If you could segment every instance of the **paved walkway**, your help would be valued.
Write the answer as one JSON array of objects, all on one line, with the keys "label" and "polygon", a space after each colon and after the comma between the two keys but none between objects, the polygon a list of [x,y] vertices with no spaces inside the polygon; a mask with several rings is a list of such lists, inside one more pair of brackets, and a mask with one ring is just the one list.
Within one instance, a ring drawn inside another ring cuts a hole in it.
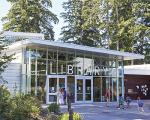
[{"label": "paved walkway", "polygon": [[[80,113],[83,118],[83,120],[150,120],[150,102],[146,102],[144,107],[144,111],[145,112],[141,113],[137,110],[137,106],[135,102],[132,103],[130,108],[123,109],[119,109],[115,106],[117,106],[117,103],[110,103],[110,108],[109,106],[107,111],[104,103],[99,103],[83,104],[72,104],[73,111],[76,112]],[[66,112],[67,110],[67,106],[61,106],[61,110],[62,112]]]}]

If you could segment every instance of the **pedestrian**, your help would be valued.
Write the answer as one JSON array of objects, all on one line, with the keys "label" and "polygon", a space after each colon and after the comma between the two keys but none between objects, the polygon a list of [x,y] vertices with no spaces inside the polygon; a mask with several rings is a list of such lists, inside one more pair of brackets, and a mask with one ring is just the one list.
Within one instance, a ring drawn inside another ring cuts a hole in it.
[{"label": "pedestrian", "polygon": [[105,95],[106,107],[110,106],[108,105],[109,103],[110,92],[108,88],[105,93]]},{"label": "pedestrian", "polygon": [[143,105],[144,107],[144,103],[141,99],[139,95],[137,98],[138,110],[140,112],[144,112]]},{"label": "pedestrian", "polygon": [[65,103],[62,101],[64,101],[63,98],[63,92],[61,88],[60,87],[58,94],[58,103],[61,105]]},{"label": "pedestrian", "polygon": [[120,95],[119,93],[119,109],[124,109],[124,100],[121,93]]},{"label": "pedestrian", "polygon": [[132,101],[129,95],[127,94],[126,98],[127,108],[131,107],[130,106],[131,101]]},{"label": "pedestrian", "polygon": [[65,88],[63,88],[63,97],[64,105],[66,105],[66,100],[67,94]]}]

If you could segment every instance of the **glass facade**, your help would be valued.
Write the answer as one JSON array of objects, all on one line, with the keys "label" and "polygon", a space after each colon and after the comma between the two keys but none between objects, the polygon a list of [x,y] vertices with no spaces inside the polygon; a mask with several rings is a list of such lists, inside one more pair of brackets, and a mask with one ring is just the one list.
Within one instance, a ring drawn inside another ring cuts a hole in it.
[{"label": "glass facade", "polygon": [[[67,91],[71,92],[72,96],[72,102],[85,101],[99,102],[103,102],[106,89],[110,88],[110,100],[115,102],[118,98],[119,94],[124,92],[123,75],[123,59],[119,59],[115,56],[106,55],[79,51],[62,49],[58,48],[47,48],[27,47],[24,51],[24,63],[26,66],[26,92],[37,96],[41,101],[46,102],[46,99],[49,99],[49,101],[57,101],[57,96],[51,94],[51,96],[47,96],[47,93],[56,93],[59,88],[66,88]],[[65,76],[65,81],[59,76]],[[79,80],[80,76],[85,78]],[[90,76],[90,79],[86,78]],[[78,80],[77,77],[75,77],[78,76]]]}]

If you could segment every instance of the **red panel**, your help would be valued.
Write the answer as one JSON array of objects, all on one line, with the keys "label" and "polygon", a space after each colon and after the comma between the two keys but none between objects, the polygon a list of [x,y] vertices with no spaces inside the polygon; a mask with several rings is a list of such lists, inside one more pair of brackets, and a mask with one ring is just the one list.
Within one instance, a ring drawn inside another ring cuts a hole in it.
[{"label": "red panel", "polygon": [[125,75],[125,81],[124,79],[125,83],[125,94],[129,94],[130,95],[132,99],[136,99],[138,94],[139,95],[140,95],[142,99],[150,99],[150,75]]}]

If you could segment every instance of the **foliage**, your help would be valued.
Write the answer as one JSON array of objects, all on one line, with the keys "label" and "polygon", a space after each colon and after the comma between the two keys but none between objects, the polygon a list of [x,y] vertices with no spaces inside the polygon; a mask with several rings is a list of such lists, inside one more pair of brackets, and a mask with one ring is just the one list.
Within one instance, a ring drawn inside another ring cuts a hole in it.
[{"label": "foliage", "polygon": [[11,2],[12,7],[11,8],[9,11],[9,12],[6,17],[3,17],[2,19],[3,23],[4,21],[3,30],[9,30],[17,32],[29,32],[44,33],[46,39],[50,39],[54,40],[54,33],[52,23],[55,23],[55,25],[58,21],[58,19],[55,14],[53,14],[50,10],[50,9],[52,6],[52,4],[50,0],[8,0],[6,1]]},{"label": "foliage", "polygon": [[31,116],[38,116],[40,111],[40,107],[39,104],[35,98],[30,96],[31,95],[27,95],[21,94],[19,95],[18,95],[12,98],[12,102],[14,105],[12,113],[12,120],[23,120],[27,119],[25,120],[29,120],[33,117]]},{"label": "foliage", "polygon": [[3,120],[34,120],[34,117],[37,120],[39,119],[37,119],[39,116],[40,108],[39,104],[40,105],[38,101],[34,98],[29,95],[27,95],[21,94],[13,97],[11,96],[9,91],[2,85],[1,87],[0,85],[0,119]]},{"label": "foliage", "polygon": [[132,52],[141,54],[145,55],[145,59],[144,62],[146,63],[150,63],[150,27],[150,1],[148,0],[91,0],[71,0],[63,3],[63,7],[66,11],[60,14],[64,18],[65,26],[62,27],[62,31],[61,34],[63,35],[62,40],[66,42],[71,42],[84,45],[103,47],[116,50],[128,52]]},{"label": "foliage", "polygon": [[[65,113],[61,116],[60,116],[59,120],[69,120],[69,114],[67,113]],[[79,116],[81,115],[77,113],[73,113],[73,120],[82,120],[81,116]]]},{"label": "foliage", "polygon": [[62,27],[61,35],[63,35],[63,37],[61,39],[66,42],[72,42],[78,44],[86,45],[90,46],[94,46],[99,45],[100,41],[99,24],[100,19],[99,18],[99,0],[92,0],[94,1],[88,0],[84,0],[86,1],[80,0],[71,0],[67,2],[65,2],[63,3],[63,7],[65,10],[66,11],[61,13],[61,17],[64,18],[64,23],[65,21],[66,25]]},{"label": "foliage", "polygon": [[1,73],[2,75],[2,71],[3,73],[8,64],[9,63],[14,59],[13,56],[15,54],[9,55],[8,56],[5,52],[6,48],[5,43],[6,42],[5,39],[4,40],[1,36],[0,39],[0,79],[3,83],[8,82],[3,79]]},{"label": "foliage", "polygon": [[11,103],[10,96],[10,94],[8,90],[2,85],[0,87],[0,120],[10,120],[11,116],[12,107],[13,107]]},{"label": "foliage", "polygon": [[55,103],[53,103],[49,105],[48,108],[49,112],[54,112],[52,113],[58,114],[60,112],[60,108],[59,104]]},{"label": "foliage", "polygon": [[59,120],[59,115],[53,114],[49,114],[48,118],[47,116],[48,120]]},{"label": "foliage", "polygon": [[[139,0],[123,0],[125,1],[119,0],[106,0],[104,3],[107,5],[101,9],[104,16],[106,16],[102,20],[103,25],[99,27],[104,31],[104,36],[106,36],[107,35],[110,42],[108,44],[110,49],[113,49],[122,51],[138,53],[147,56],[149,50],[150,42],[148,42],[150,39],[149,32],[150,34],[150,11],[150,2],[146,0],[145,1]],[[147,60],[146,58],[145,63]]]}]

